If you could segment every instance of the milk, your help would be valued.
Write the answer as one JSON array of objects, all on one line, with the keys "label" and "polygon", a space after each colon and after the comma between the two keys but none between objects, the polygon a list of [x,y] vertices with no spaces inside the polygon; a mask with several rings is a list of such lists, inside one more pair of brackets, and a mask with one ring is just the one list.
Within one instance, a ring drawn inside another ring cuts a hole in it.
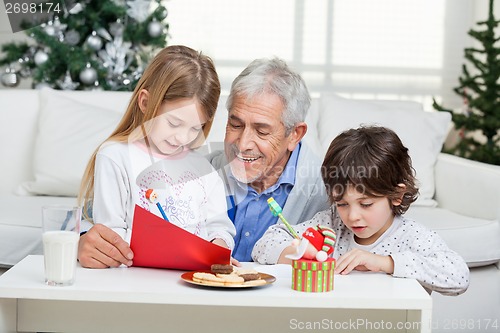
[{"label": "milk", "polygon": [[44,258],[45,266],[45,279],[47,284],[52,285],[69,285],[73,283],[75,275],[78,248],[79,234],[73,231],[48,231],[43,233]]}]

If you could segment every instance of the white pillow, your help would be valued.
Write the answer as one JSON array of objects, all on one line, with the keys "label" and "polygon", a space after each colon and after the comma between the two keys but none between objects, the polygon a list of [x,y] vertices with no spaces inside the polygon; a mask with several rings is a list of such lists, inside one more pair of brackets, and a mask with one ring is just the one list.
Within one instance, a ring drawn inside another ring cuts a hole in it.
[{"label": "white pillow", "polygon": [[423,206],[437,206],[433,198],[435,189],[434,172],[434,167],[449,129],[451,121],[451,114],[444,112],[427,112],[417,109],[410,103],[408,108],[404,108],[402,103],[372,103],[368,101],[347,99],[331,94],[321,96],[320,106],[321,110],[319,118],[319,137],[324,155],[334,137],[346,130],[364,125],[379,125],[387,127],[395,131],[409,151],[419,184],[419,199],[413,204]]},{"label": "white pillow", "polygon": [[[69,95],[62,92],[47,89],[40,91],[40,111],[33,160],[34,181],[24,182],[17,188],[17,194],[30,195],[77,196],[82,175],[91,155],[101,142],[105,140],[114,129],[122,116],[123,110],[111,110],[89,105],[67,97]],[[87,99],[96,98],[93,92],[88,92]]]}]

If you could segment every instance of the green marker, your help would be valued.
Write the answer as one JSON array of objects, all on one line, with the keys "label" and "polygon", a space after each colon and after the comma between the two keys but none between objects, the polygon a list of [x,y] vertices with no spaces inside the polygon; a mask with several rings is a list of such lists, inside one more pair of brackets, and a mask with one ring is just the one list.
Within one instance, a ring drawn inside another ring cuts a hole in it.
[{"label": "green marker", "polygon": [[295,231],[289,223],[284,217],[282,214],[282,209],[279,205],[274,199],[275,198],[271,197],[267,200],[270,210],[274,216],[278,216],[280,219],[285,225],[294,238],[299,239],[300,239],[296,232]]}]

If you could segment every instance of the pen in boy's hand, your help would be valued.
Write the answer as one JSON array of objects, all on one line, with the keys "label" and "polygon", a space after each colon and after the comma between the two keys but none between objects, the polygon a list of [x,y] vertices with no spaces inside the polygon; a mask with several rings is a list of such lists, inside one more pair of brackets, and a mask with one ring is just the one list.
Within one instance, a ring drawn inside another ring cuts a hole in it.
[{"label": "pen in boy's hand", "polygon": [[296,232],[286,219],[284,217],[282,214],[282,209],[272,196],[267,201],[270,209],[274,216],[278,216],[283,223],[284,223],[288,230],[294,238],[299,239],[300,239]]}]

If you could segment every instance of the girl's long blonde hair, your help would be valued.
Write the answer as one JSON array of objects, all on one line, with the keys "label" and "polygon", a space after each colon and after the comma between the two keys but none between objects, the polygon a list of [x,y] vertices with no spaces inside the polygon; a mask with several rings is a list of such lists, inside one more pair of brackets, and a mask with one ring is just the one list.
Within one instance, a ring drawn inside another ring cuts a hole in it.
[{"label": "girl's long blonde hair", "polygon": [[[208,120],[203,126],[203,131],[190,147],[200,146],[209,133],[217,106],[220,93],[220,82],[213,63],[209,57],[186,46],[176,45],[165,48],[156,55],[146,69],[134,90],[126,111],[118,125],[109,137],[104,141],[127,142],[132,133],[146,122],[156,117],[159,109],[164,101],[170,101],[182,98],[196,98],[200,104]],[[91,156],[83,175],[78,197],[78,202],[84,209],[84,217],[90,221],[88,209],[92,203],[94,192],[94,177],[96,156],[99,150],[100,145]],[[144,89],[149,93],[144,112],[139,108],[139,93]]]}]

